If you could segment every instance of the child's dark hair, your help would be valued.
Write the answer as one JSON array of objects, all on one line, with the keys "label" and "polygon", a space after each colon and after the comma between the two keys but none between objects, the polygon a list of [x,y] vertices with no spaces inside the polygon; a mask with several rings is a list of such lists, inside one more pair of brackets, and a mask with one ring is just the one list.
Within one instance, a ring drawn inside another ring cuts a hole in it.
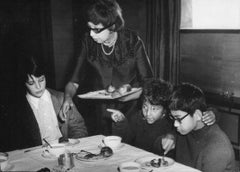
[{"label": "child's dark hair", "polygon": [[167,109],[170,95],[171,95],[173,87],[172,86],[170,83],[161,79],[150,78],[145,80],[143,85],[142,102],[147,101],[145,100],[149,101],[152,105],[160,105]]},{"label": "child's dark hair", "polygon": [[188,83],[182,83],[182,84],[176,87],[173,92],[170,99],[169,105],[169,109],[172,110],[180,110],[189,113],[190,115],[194,115],[193,114],[197,109],[202,111],[202,112],[206,111],[207,106],[206,105],[205,96],[202,90],[198,87],[192,84]]},{"label": "child's dark hair", "polygon": [[28,75],[33,75],[37,77],[39,77],[43,75],[45,75],[45,68],[41,62],[37,59],[33,57],[29,57],[31,58],[25,58],[23,59],[22,68],[23,73],[22,74],[23,78],[23,82],[26,82],[28,79]]},{"label": "child's dark hair", "polygon": [[88,20],[94,24],[96,25],[101,23],[105,27],[106,27],[112,24],[115,24],[115,27],[109,28],[109,30],[116,31],[117,31],[123,28],[124,26],[124,20],[122,17],[122,11],[118,3],[114,0],[95,0],[95,4],[91,5],[88,11]]}]

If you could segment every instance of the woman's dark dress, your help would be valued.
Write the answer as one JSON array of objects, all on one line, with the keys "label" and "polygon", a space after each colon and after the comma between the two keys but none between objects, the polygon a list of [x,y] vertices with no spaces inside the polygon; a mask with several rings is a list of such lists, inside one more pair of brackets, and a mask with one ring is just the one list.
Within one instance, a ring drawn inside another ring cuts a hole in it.
[{"label": "woman's dark dress", "polygon": [[[116,88],[125,84],[129,84],[133,87],[140,87],[144,79],[153,76],[152,69],[142,41],[137,34],[129,30],[124,29],[118,32],[118,38],[113,53],[110,55],[105,55],[100,44],[96,43],[88,34],[86,34],[82,44],[82,48],[75,70],[71,79],[71,82],[78,83],[79,87],[78,93],[83,93],[88,91],[92,91],[104,89],[111,84]],[[123,140],[127,142],[128,134],[130,134],[130,129],[127,123],[131,121],[132,112],[136,112],[137,100],[123,102],[108,100],[80,100],[82,105],[79,110],[82,111],[81,108],[88,108],[84,115],[90,134],[103,134],[107,135],[112,134],[123,136]],[[120,110],[127,117],[126,121],[112,124],[109,112],[106,111],[107,108],[111,108]],[[104,48],[108,53],[109,52],[105,46]]]}]

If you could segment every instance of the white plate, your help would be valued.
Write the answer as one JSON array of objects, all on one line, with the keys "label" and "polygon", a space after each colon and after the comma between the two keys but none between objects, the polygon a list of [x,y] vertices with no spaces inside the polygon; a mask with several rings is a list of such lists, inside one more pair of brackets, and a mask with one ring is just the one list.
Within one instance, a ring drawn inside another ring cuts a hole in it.
[{"label": "white plate", "polygon": [[107,92],[106,90],[99,90],[91,92],[90,92],[83,94],[78,95],[79,98],[86,99],[118,99],[132,94],[137,93],[140,91],[142,91],[142,90],[141,86],[140,88],[132,88],[131,91],[125,93],[125,94],[114,97],[112,97],[112,94]]},{"label": "white plate", "polygon": [[81,161],[88,162],[94,162],[103,161],[108,159],[112,157],[112,155],[108,157],[95,157],[87,159],[83,156],[86,156],[88,154],[84,152],[81,152],[76,154],[76,159]]},{"label": "white plate", "polygon": [[67,142],[55,143],[50,145],[54,148],[58,148],[72,146],[76,145],[80,143],[80,140],[76,139],[68,139],[68,141]]},{"label": "white plate", "polygon": [[76,139],[68,139],[68,142],[64,142],[59,144],[65,144],[62,146],[66,145],[64,146],[72,146],[76,145],[80,143],[80,140]]},{"label": "white plate", "polygon": [[57,156],[53,154],[48,151],[44,150],[41,154],[42,157],[48,159],[56,159],[57,157]]},{"label": "white plate", "polygon": [[139,158],[134,161],[138,163],[142,165],[141,166],[142,168],[150,170],[155,169],[159,169],[168,168],[168,167],[173,165],[175,161],[172,159],[168,157],[164,157],[164,159],[168,162],[168,166],[166,166],[154,167],[150,165],[150,161],[154,159],[160,159],[158,158],[162,159],[162,156],[146,156],[148,157]]}]

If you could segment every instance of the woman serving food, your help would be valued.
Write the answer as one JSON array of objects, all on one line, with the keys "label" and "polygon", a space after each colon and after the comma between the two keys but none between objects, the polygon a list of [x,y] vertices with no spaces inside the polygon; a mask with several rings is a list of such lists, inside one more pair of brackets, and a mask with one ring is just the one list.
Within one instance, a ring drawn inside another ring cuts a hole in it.
[{"label": "woman serving food", "polygon": [[[112,88],[121,88],[122,85],[128,84],[132,87],[141,87],[142,80],[153,76],[152,69],[142,40],[135,32],[124,28],[124,21],[122,17],[121,9],[115,0],[98,0],[88,9],[88,26],[90,30],[86,35],[82,43],[82,48],[73,74],[65,89],[65,97],[62,109],[62,120],[66,117],[67,112],[73,103],[72,98],[77,92],[77,90],[83,90],[85,84],[85,90],[92,91],[106,89],[110,84]],[[106,135],[113,134],[121,136],[125,142],[127,142],[128,134],[130,134],[128,122],[131,118],[131,112],[136,110],[137,102],[137,97],[132,96],[130,102],[129,99],[125,99],[125,102],[109,100],[91,101],[92,105],[88,105],[93,111],[95,121],[90,121],[95,123],[96,127],[90,134],[104,134]],[[111,113],[106,110],[108,108],[113,109],[117,109],[125,113],[125,120],[119,123],[112,123],[111,117]],[[89,123],[86,118],[86,123],[89,124]]]}]

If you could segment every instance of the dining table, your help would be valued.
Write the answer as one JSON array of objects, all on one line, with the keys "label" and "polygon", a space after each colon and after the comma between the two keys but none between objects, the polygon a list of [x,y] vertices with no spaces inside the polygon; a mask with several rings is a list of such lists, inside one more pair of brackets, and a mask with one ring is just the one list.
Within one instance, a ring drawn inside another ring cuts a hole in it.
[{"label": "dining table", "polygon": [[[124,162],[130,162],[135,161],[142,158],[150,156],[159,156],[152,153],[125,143],[122,143],[120,147],[113,151],[113,155],[109,158],[92,161],[82,161],[73,156],[74,167],[67,171],[72,172],[119,172],[119,165]],[[44,168],[48,168],[52,171],[56,170],[58,166],[58,158],[47,158],[43,156],[44,147],[40,146],[26,149],[16,150],[8,152],[9,156],[9,167],[8,171],[37,171]],[[65,146],[64,149],[74,154],[79,152],[82,150],[89,152],[96,153],[100,152],[101,147],[103,143],[102,142],[104,135],[96,135],[83,138],[80,138],[78,143],[73,145]],[[174,163],[166,167],[162,168],[151,168],[153,169],[145,168],[141,168],[140,172],[199,172],[199,170],[193,168],[177,162],[173,161]]]}]

